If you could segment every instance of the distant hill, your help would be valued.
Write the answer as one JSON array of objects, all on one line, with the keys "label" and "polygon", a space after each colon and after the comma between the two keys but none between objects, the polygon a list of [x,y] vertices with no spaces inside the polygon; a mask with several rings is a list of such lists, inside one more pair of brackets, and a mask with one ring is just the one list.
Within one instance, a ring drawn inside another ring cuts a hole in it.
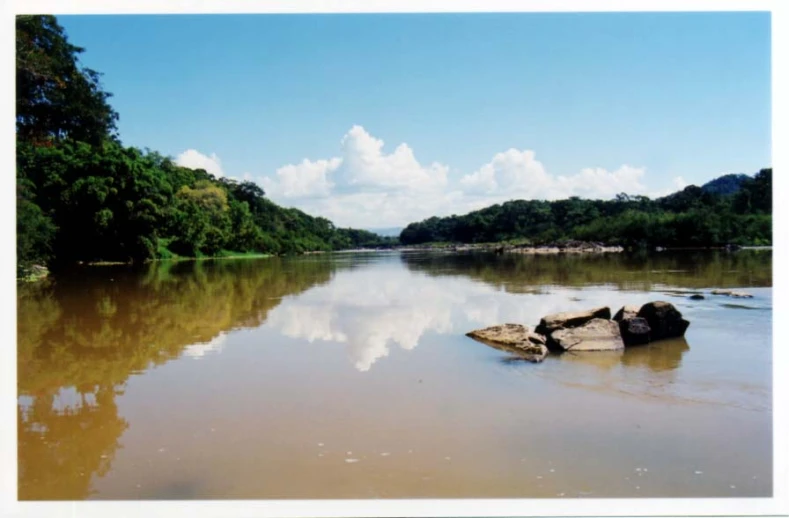
[{"label": "distant hill", "polygon": [[744,181],[750,179],[751,177],[745,174],[728,174],[714,179],[701,186],[702,190],[709,193],[723,195],[728,195],[733,194],[739,191]]},{"label": "distant hill", "polygon": [[389,227],[387,228],[371,228],[365,229],[368,231],[383,237],[398,237],[403,229],[402,227]]}]

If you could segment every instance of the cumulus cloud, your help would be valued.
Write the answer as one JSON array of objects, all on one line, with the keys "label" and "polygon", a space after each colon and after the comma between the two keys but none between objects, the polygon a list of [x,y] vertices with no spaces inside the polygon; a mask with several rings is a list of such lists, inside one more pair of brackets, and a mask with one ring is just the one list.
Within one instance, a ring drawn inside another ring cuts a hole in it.
[{"label": "cumulus cloud", "polygon": [[219,157],[214,152],[210,156],[205,155],[194,149],[188,149],[176,157],[175,161],[177,165],[193,169],[203,169],[207,172],[221,178],[224,174]]},{"label": "cumulus cloud", "polygon": [[320,160],[313,162],[306,159],[299,164],[283,166],[276,171],[276,179],[264,178],[261,183],[265,191],[286,198],[301,198],[324,197],[329,195],[334,184],[329,180],[329,174],[335,171],[342,162],[338,157],[328,160]]},{"label": "cumulus cloud", "polygon": [[552,200],[576,196],[588,198],[608,199],[623,191],[629,194],[647,194],[643,181],[646,169],[624,165],[612,171],[601,168],[586,168],[573,175],[552,175],[537,158],[534,150],[511,149],[495,154],[491,160],[472,172],[450,178],[450,167],[439,162],[421,163],[407,144],[401,143],[390,152],[385,149],[385,143],[371,134],[361,126],[355,125],[339,140],[339,156],[317,160],[305,159],[300,163],[285,165],[272,175],[260,178],[264,189],[277,202],[329,218],[340,226],[371,227],[399,226],[435,215],[461,214],[512,199],[541,199]]},{"label": "cumulus cloud", "polygon": [[589,198],[608,199],[623,191],[632,194],[643,193],[646,187],[640,182],[646,170],[625,165],[614,171],[610,172],[602,168],[584,168],[577,175],[567,176],[553,176],[548,174],[542,163],[536,160],[534,151],[511,149],[505,152],[496,154],[491,161],[476,171],[461,178],[460,183],[467,194],[479,196],[553,200],[576,196]]},{"label": "cumulus cloud", "polygon": [[[354,125],[339,139],[336,156],[320,158],[305,158],[299,163],[285,164],[269,175],[254,176],[244,172],[243,179],[258,181],[272,200],[283,205],[298,208],[313,215],[326,217],[339,226],[368,228],[401,226],[433,216],[444,216],[467,213],[493,204],[515,199],[557,200],[573,196],[596,199],[609,199],[622,192],[657,197],[683,188],[687,183],[680,177],[675,178],[671,188],[664,191],[649,191],[644,183],[645,168],[624,164],[613,170],[597,167],[584,168],[579,171],[560,174],[551,171],[539,161],[534,150],[512,148],[495,154],[488,162],[469,172],[450,171],[449,166],[438,162],[420,162],[412,148],[406,142],[388,150],[384,142],[359,125]],[[187,167],[204,169],[218,176],[224,176],[219,157],[215,153],[208,156],[190,148],[177,157],[177,163]]]},{"label": "cumulus cloud", "polygon": [[405,143],[399,144],[390,155],[383,152],[384,142],[371,136],[363,127],[357,125],[352,127],[341,140],[342,152],[342,160],[336,176],[339,189],[358,191],[387,191],[401,189],[420,191],[441,188],[446,185],[448,168],[437,162],[424,167],[417,161],[411,148]]},{"label": "cumulus cloud", "polygon": [[[364,194],[406,192],[432,192],[443,188],[447,182],[447,166],[437,163],[424,166],[418,162],[411,148],[404,143],[397,146],[393,152],[388,154],[383,151],[384,142],[372,136],[362,127],[357,125],[352,127],[340,140],[341,156],[314,161],[305,158],[301,163],[283,166],[276,171],[274,178],[264,177],[261,182],[266,191],[285,200],[291,199],[325,197],[336,194]],[[374,195],[360,201],[376,200]]]},{"label": "cumulus cloud", "polygon": [[529,150],[519,151],[514,148],[507,151],[496,154],[491,161],[476,171],[461,178],[460,183],[466,192],[489,195],[504,193],[518,192],[528,196],[543,195],[551,187],[553,180],[546,172],[542,164],[535,159],[535,153]]}]

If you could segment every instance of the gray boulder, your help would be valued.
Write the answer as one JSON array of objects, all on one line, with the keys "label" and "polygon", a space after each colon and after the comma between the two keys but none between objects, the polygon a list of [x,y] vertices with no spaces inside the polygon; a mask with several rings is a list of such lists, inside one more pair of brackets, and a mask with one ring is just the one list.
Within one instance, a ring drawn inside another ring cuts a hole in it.
[{"label": "gray boulder", "polygon": [[570,312],[566,312],[554,314],[543,317],[535,330],[536,333],[548,336],[556,330],[579,327],[594,319],[603,319],[607,320],[611,318],[610,308],[606,307],[601,307],[586,311]]},{"label": "gray boulder", "polygon": [[470,338],[489,346],[515,355],[519,358],[532,362],[541,362],[548,354],[545,337],[530,331],[528,327],[518,324],[505,324],[472,331],[467,334]]},{"label": "gray boulder", "polygon": [[647,323],[650,328],[650,339],[653,341],[683,336],[689,325],[688,321],[682,318],[682,314],[670,303],[662,301],[655,301],[643,305],[639,311],[637,316],[646,320]]},{"label": "gray boulder", "polygon": [[550,343],[564,351],[593,351],[620,350],[625,348],[618,323],[614,321],[601,318],[593,318],[579,327],[568,328],[555,330],[550,337]]}]

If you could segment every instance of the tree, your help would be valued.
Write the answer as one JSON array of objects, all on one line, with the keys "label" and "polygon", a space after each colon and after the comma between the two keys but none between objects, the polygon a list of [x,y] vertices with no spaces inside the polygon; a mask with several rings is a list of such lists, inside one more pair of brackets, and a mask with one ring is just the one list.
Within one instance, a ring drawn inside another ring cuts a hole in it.
[{"label": "tree", "polygon": [[33,190],[34,186],[28,179],[17,177],[17,266],[20,273],[36,262],[43,263],[49,259],[51,254],[51,248],[56,229],[50,218],[44,214],[40,207],[36,204]]},{"label": "tree", "polygon": [[108,103],[111,94],[103,90],[99,81],[99,72],[79,66],[78,55],[85,50],[68,42],[64,31],[53,16],[18,16],[16,22],[16,117],[17,135],[20,140],[42,143],[50,139],[69,138],[97,144],[106,138],[116,138],[116,123],[118,116]]}]

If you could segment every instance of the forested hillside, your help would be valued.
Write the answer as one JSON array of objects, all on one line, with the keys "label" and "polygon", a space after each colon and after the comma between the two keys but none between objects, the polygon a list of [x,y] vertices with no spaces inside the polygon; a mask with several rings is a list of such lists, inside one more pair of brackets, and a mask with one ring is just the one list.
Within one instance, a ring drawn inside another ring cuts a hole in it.
[{"label": "forested hillside", "polygon": [[709,181],[701,186],[702,190],[715,194],[719,194],[728,195],[733,194],[740,190],[742,184],[748,180],[750,176],[743,174],[727,174]]},{"label": "forested hillside", "polygon": [[754,177],[734,178],[739,187],[730,194],[720,194],[720,190],[729,191],[732,184],[730,177],[715,187],[730,186],[721,189],[690,186],[671,195],[653,200],[647,197],[620,194],[613,200],[587,200],[574,197],[560,201],[516,200],[496,205],[461,216],[435,217],[408,225],[399,236],[402,244],[416,244],[432,242],[451,242],[468,243],[516,240],[537,244],[576,239],[628,246],[701,247],[731,244],[744,245],[768,245],[772,243],[772,168],[760,170]]},{"label": "forested hillside", "polygon": [[392,244],[397,239],[385,239],[364,230],[335,228],[329,220],[278,206],[265,198],[265,192],[255,183],[214,177],[203,170],[182,168],[160,153],[123,146],[117,131],[118,115],[109,103],[111,94],[103,90],[98,72],[80,66],[78,58],[83,49],[71,44],[54,16],[19,16],[16,23],[17,235],[17,257],[20,270],[34,263],[62,264],[77,261],[138,261],[175,256],[198,256],[248,252],[283,254]]}]

